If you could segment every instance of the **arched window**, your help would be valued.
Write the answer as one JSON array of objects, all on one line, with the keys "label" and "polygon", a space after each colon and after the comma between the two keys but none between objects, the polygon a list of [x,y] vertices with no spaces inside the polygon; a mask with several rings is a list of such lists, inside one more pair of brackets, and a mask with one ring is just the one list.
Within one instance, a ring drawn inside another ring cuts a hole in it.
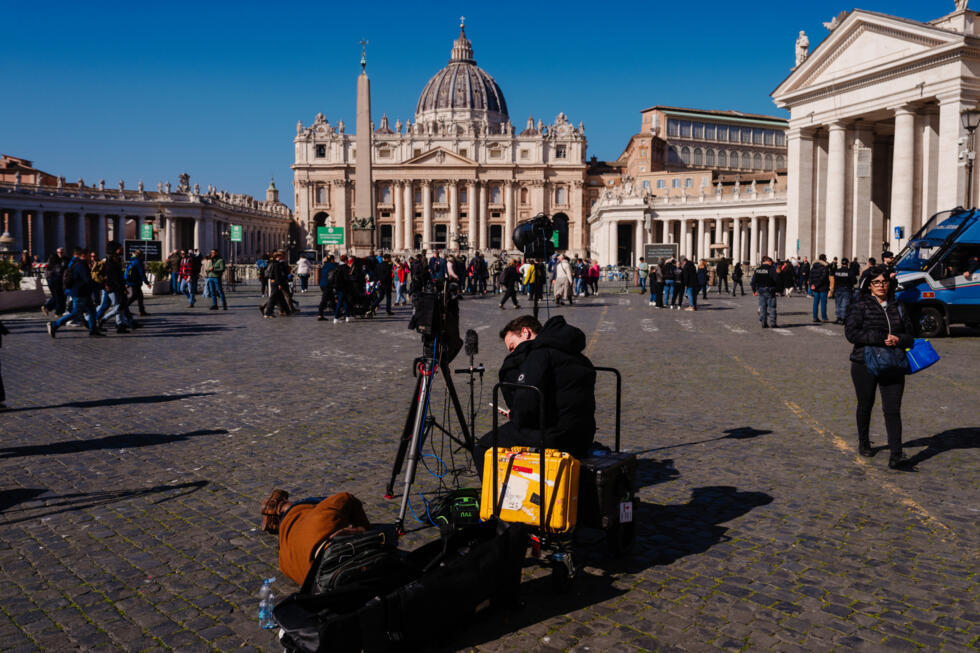
[{"label": "arched window", "polygon": [[680,156],[682,161],[684,165],[690,165],[690,156],[691,158],[690,147],[684,146],[681,150]]},{"label": "arched window", "polygon": [[719,150],[718,155],[718,167],[727,167],[727,155],[725,150]]},{"label": "arched window", "polygon": [[753,156],[753,168],[757,170],[762,169],[762,158],[761,154],[757,153]]},{"label": "arched window", "polygon": [[773,171],[773,158],[772,154],[766,154],[765,157],[764,167],[766,171]]},{"label": "arched window", "polygon": [[699,166],[703,165],[703,159],[702,150],[699,148],[695,148],[693,154],[693,166]]},{"label": "arched window", "polygon": [[741,168],[746,169],[751,169],[751,155],[747,152],[743,152],[741,159]]},{"label": "arched window", "polygon": [[498,184],[491,187],[490,196],[490,203],[495,204],[501,203],[501,196],[502,198],[501,188]]},{"label": "arched window", "polygon": [[528,205],[528,188],[521,188],[520,195],[520,201],[521,205]]},{"label": "arched window", "polygon": [[739,165],[739,158],[738,153],[733,151],[729,151],[729,155],[728,156],[729,160],[729,164],[728,168],[737,169]]},{"label": "arched window", "polygon": [[436,187],[435,200],[436,203],[446,203],[446,188],[443,184]]},{"label": "arched window", "polygon": [[317,186],[316,191],[316,204],[323,205],[327,204],[327,189],[323,186]]},{"label": "arched window", "polygon": [[786,164],[784,155],[777,155],[776,160],[775,167],[776,165],[776,170],[782,170],[786,168]]},{"label": "arched window", "polygon": [[668,165],[675,165],[680,163],[680,155],[676,146],[670,145],[668,151]]},{"label": "arched window", "polygon": [[390,186],[385,185],[381,187],[381,197],[380,199],[381,203],[388,204],[392,202],[391,190]]},{"label": "arched window", "polygon": [[558,186],[555,191],[555,205],[563,206],[567,204],[567,191],[564,186]]}]

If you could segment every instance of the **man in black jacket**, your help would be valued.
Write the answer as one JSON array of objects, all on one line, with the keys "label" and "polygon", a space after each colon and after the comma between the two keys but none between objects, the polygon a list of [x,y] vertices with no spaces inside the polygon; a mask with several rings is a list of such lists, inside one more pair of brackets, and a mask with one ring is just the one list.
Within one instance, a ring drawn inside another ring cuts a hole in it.
[{"label": "man in black jacket", "polygon": [[853,270],[847,258],[843,258],[840,265],[834,272],[835,300],[835,324],[844,324],[846,316],[853,294],[853,290],[856,280]]},{"label": "man in black jacket", "polygon": [[[540,424],[541,409],[536,391],[508,387],[501,391],[510,410],[509,421],[498,428],[498,447],[524,446],[552,448],[567,452],[579,459],[586,456],[595,434],[595,371],[590,360],[582,353],[586,345],[585,335],[581,330],[566,323],[561,315],[550,318],[543,326],[531,316],[523,316],[511,321],[499,333],[510,353],[504,360],[499,373],[499,381],[538,387],[543,394],[545,425]],[[490,432],[478,441],[473,452],[476,465],[482,476],[485,453],[494,443]]]},{"label": "man in black jacket", "polygon": [[761,265],[754,271],[750,285],[754,296],[759,297],[759,316],[763,328],[777,328],[777,299],[780,289],[780,279],[772,259],[768,256],[763,256]]},{"label": "man in black jacket", "polygon": [[62,279],[65,268],[69,260],[66,256],[64,247],[60,247],[48,259],[45,273],[48,286],[51,296],[42,307],[42,311],[47,314],[53,311],[60,316],[66,310],[66,297]]},{"label": "man in black jacket", "polygon": [[[823,321],[828,321],[826,310],[827,299],[830,287],[830,272],[827,263],[826,254],[820,254],[810,270],[809,279],[810,288],[813,298],[812,312],[813,316],[813,322],[820,323],[822,318]],[[820,313],[818,318],[818,309],[819,307]]]},{"label": "man in black jacket", "polygon": [[718,263],[715,270],[718,293],[722,294],[722,284],[724,284],[724,291],[727,295],[729,291],[728,285],[729,267],[728,261],[726,258],[722,258]]},{"label": "man in black jacket", "polygon": [[499,308],[503,310],[508,297],[513,303],[515,310],[520,308],[516,295],[517,290],[516,286],[520,279],[520,275],[518,269],[518,261],[515,259],[505,267],[501,274],[501,284],[504,288],[504,292],[499,304]]},{"label": "man in black jacket", "polygon": [[691,259],[681,258],[682,263],[681,282],[688,300],[689,305],[685,310],[695,311],[697,306],[697,297],[699,286],[699,281],[697,275],[697,268]]},{"label": "man in black jacket", "polygon": [[[385,299],[387,315],[392,315],[391,304],[392,280],[393,268],[390,254],[384,254],[381,263],[377,264],[375,271],[380,287],[381,296]],[[380,297],[378,302],[380,305]]]},{"label": "man in black jacket", "polygon": [[127,294],[122,262],[123,248],[120,243],[113,241],[108,244],[108,254],[104,260],[103,270],[105,278],[102,291],[102,299],[97,311],[96,319],[100,326],[106,320],[114,316],[117,333],[128,333],[134,322],[131,314],[128,310],[126,298]]},{"label": "man in black jacket", "polygon": [[289,270],[288,265],[284,260],[284,253],[276,250],[265,271],[269,286],[269,297],[264,309],[264,318],[274,318],[274,308],[278,305],[282,316],[290,315],[292,311],[288,305],[283,289],[288,285],[288,278]]}]

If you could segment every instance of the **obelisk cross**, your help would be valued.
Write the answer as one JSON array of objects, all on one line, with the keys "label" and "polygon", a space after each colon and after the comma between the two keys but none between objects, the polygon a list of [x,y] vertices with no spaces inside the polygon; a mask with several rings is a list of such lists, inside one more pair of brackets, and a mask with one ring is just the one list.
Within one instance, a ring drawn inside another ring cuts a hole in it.
[{"label": "obelisk cross", "polygon": [[362,54],[361,61],[362,71],[364,71],[366,67],[366,47],[370,41],[361,39],[360,44],[362,47]]}]

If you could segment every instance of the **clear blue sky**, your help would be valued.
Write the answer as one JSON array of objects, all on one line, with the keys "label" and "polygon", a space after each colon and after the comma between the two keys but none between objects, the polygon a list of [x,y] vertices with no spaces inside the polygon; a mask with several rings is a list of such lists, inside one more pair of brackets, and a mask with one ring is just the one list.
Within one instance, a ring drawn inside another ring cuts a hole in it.
[{"label": "clear blue sky", "polygon": [[[479,65],[493,75],[503,90],[513,123],[521,126],[530,114],[549,122],[562,110],[574,123],[585,122],[590,156],[615,159],[639,124],[639,111],[655,103],[780,115],[768,96],[792,67],[796,34],[804,28],[814,48],[827,34],[821,23],[849,6],[833,2],[722,2],[624,3],[596,3],[456,2],[288,3],[254,2],[145,3],[21,2],[0,1],[5,47],[0,66],[4,102],[0,102],[0,152],[30,158],[42,170],[91,183],[103,176],[113,188],[121,177],[131,189],[141,177],[149,189],[187,170],[194,181],[260,197],[273,174],[286,202],[292,206],[291,169],[296,120],[309,124],[319,110],[334,124],[342,118],[353,132],[360,38],[368,38],[368,71],[372,81],[374,118],[411,119],[424,82],[447,63],[461,13]],[[954,0],[868,0],[862,8],[924,21],[952,11]]]}]

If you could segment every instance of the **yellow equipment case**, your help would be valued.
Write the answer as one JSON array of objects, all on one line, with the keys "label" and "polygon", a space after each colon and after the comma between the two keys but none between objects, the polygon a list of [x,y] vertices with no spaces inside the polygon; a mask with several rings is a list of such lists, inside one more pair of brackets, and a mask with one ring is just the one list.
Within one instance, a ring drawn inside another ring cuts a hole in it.
[{"label": "yellow equipment case", "polygon": [[[542,528],[541,472],[542,452],[526,447],[488,449],[485,455],[480,508],[482,519],[486,520],[494,516],[494,469],[496,469],[496,496],[500,519],[505,522],[527,524],[532,527]],[[568,453],[553,449],[545,449],[544,454],[544,499],[545,511],[544,528],[547,532],[562,533],[573,529],[577,521],[580,467],[580,462]]]}]

